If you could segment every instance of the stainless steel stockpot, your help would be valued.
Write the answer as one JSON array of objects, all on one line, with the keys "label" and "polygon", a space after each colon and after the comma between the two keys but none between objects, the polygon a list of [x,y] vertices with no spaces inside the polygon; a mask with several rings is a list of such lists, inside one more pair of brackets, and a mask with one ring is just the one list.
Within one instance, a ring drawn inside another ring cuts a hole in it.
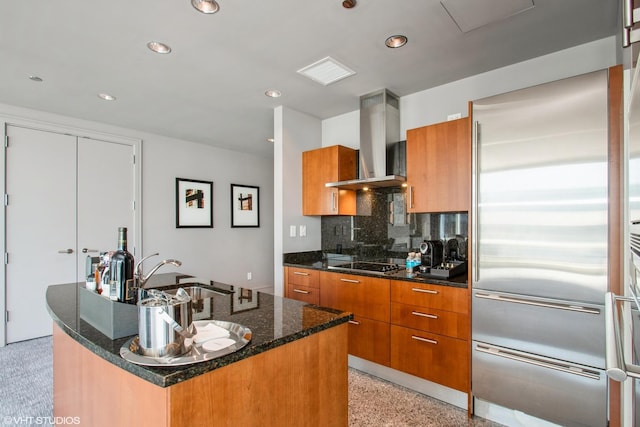
[{"label": "stainless steel stockpot", "polygon": [[174,295],[153,289],[151,290],[141,290],[138,306],[139,343],[141,355],[152,357],[177,356],[185,353],[191,349],[191,341],[185,342],[185,338],[192,329],[192,300],[186,292],[178,292]]}]

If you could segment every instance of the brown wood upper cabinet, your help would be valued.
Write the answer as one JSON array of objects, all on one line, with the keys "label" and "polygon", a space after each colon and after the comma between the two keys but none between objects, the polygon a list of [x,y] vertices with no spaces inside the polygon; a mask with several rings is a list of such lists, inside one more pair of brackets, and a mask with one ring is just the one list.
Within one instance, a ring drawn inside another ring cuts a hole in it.
[{"label": "brown wood upper cabinet", "polygon": [[302,169],[303,215],[356,215],[356,191],[325,187],[325,183],[352,179],[356,179],[356,150],[342,146],[336,145],[303,152],[302,157],[303,162]]},{"label": "brown wood upper cabinet", "polygon": [[471,144],[470,119],[466,117],[460,119],[408,130],[406,147],[408,192],[407,199],[407,211],[415,213],[426,212],[446,212],[469,211],[471,202]]}]

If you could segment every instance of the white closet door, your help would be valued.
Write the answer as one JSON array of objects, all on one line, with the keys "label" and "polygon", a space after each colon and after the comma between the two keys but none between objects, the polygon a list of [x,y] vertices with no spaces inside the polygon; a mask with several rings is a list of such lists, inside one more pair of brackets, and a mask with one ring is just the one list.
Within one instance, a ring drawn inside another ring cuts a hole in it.
[{"label": "white closet door", "polygon": [[79,281],[84,280],[86,261],[87,256],[98,256],[97,251],[103,252],[117,249],[118,237],[118,227],[128,227],[128,249],[133,255],[136,243],[134,226],[135,220],[133,207],[135,186],[134,165],[134,146],[86,138],[80,138],[78,142],[78,244],[79,252],[78,275]]},{"label": "white closet door", "polygon": [[6,183],[9,203],[6,209],[6,244],[9,262],[6,266],[6,299],[8,318],[6,331],[8,343],[52,334],[52,320],[46,308],[45,295],[46,289],[50,284],[74,282],[76,278],[76,137],[11,126],[7,126],[9,145],[6,151]]}]

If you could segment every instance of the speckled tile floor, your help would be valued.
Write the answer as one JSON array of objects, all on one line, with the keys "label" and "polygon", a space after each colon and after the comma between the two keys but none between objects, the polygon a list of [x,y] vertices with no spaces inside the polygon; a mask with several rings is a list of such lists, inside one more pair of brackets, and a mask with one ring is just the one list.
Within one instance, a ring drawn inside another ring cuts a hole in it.
[{"label": "speckled tile floor", "polygon": [[460,426],[485,427],[498,427],[502,425],[477,417],[468,419],[467,411],[392,383],[351,368],[349,368],[349,427],[456,427]]}]

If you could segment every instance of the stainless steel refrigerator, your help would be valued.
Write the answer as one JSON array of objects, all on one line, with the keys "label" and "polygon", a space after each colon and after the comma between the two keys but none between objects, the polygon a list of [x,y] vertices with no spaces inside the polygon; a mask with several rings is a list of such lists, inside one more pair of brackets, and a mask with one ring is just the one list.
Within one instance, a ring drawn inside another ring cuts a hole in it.
[{"label": "stainless steel refrigerator", "polygon": [[607,426],[607,382],[605,372],[604,296],[607,290],[608,261],[608,70],[603,70],[479,100],[473,102],[474,138],[473,144],[474,180],[472,221],[473,279],[472,300],[472,391],[476,404],[490,403],[566,426]]}]

